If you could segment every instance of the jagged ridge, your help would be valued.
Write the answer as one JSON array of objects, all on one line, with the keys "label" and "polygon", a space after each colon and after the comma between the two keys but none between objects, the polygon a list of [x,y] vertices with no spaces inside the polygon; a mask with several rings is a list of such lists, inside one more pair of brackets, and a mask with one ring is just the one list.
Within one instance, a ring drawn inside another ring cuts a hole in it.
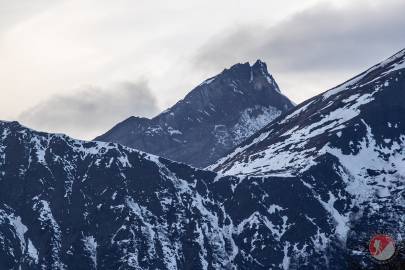
[{"label": "jagged ridge", "polygon": [[309,100],[301,104],[287,114],[279,118],[264,128],[211,168],[225,174],[261,177],[267,178],[273,176],[296,177],[313,190],[314,194],[330,213],[336,223],[336,231],[349,251],[353,251],[355,264],[370,268],[373,263],[369,260],[366,244],[371,235],[379,231],[385,231],[393,235],[400,242],[405,236],[404,199],[405,169],[405,49],[341,85]]},{"label": "jagged ridge", "polygon": [[205,81],[194,89],[182,100],[164,112],[152,119],[132,117],[120,123],[96,140],[118,142],[131,147],[198,167],[204,167],[211,164],[259,129],[284,112],[293,107],[292,103],[283,95],[273,77],[268,73],[266,64],[258,60],[253,66],[248,63],[234,65],[220,74]]},{"label": "jagged ridge", "polygon": [[203,171],[111,143],[77,141],[63,135],[40,133],[23,127],[17,123],[0,122],[0,235],[0,268],[9,269],[195,269],[286,269],[295,265],[310,264],[321,267],[327,264],[322,256],[328,239],[334,239],[334,225],[329,220],[328,213],[319,201],[311,195],[311,190],[294,178],[242,178],[230,176],[220,177],[213,172]]}]

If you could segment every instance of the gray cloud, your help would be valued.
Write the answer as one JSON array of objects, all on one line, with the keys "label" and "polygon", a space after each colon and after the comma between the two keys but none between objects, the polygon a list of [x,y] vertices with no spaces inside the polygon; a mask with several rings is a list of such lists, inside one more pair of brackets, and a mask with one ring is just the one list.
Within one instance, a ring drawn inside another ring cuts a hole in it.
[{"label": "gray cloud", "polygon": [[194,66],[201,69],[217,70],[232,63],[261,58],[269,62],[270,68],[282,73],[335,73],[353,71],[358,71],[381,60],[386,57],[405,47],[405,17],[402,13],[405,9],[405,1],[391,0],[377,2],[364,1],[356,1],[348,6],[338,7],[325,4],[318,5],[303,11],[271,27],[260,25],[247,25],[222,33],[215,37],[199,50],[193,60]]},{"label": "gray cloud", "polygon": [[21,122],[37,129],[67,133],[76,137],[90,139],[100,134],[110,128],[118,122],[123,120],[132,115],[149,117],[155,115],[158,111],[156,100],[145,81],[134,83],[128,82],[117,84],[110,89],[106,89],[90,86],[68,94],[59,95],[55,95],[31,108],[22,113],[19,118]]}]

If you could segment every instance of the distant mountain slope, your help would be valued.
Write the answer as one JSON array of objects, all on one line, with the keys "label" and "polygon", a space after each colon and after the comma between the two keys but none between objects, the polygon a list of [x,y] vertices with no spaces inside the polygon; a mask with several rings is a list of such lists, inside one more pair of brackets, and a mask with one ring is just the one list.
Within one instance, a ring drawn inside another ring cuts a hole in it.
[{"label": "distant mountain slope", "polygon": [[169,109],[152,119],[131,117],[117,125],[103,135],[99,136],[94,140],[117,142],[127,146],[201,168],[209,165],[216,161],[233,148],[282,113],[290,109],[294,106],[288,98],[281,94],[279,87],[273,78],[268,72],[266,64],[258,60],[254,65],[250,66],[249,63],[235,65],[216,76],[205,81],[194,89],[182,100]]},{"label": "distant mountain slope", "polygon": [[266,179],[277,176],[297,178],[312,190],[314,195],[331,214],[336,225],[336,233],[341,236],[348,250],[352,250],[358,265],[370,265],[366,243],[373,233],[384,231],[391,234],[399,241],[405,239],[405,83],[405,49],[343,84],[309,100],[298,106],[287,114],[275,120],[210,168],[223,174],[256,177]]}]

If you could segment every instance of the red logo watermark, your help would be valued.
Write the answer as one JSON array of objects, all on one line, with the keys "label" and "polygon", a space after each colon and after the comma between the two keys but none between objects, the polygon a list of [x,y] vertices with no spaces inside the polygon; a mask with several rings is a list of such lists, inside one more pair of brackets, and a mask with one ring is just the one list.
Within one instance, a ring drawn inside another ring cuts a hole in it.
[{"label": "red logo watermark", "polygon": [[379,234],[377,235],[376,235],[370,240],[369,245],[369,250],[372,257],[376,260],[380,262],[388,261],[389,260],[394,257],[394,256],[396,252],[395,243],[393,239],[388,235],[383,234]]}]

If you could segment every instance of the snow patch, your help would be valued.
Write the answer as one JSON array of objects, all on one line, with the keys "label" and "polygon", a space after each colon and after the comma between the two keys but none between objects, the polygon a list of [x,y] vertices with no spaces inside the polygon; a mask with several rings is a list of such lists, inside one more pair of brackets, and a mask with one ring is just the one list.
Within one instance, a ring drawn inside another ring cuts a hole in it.
[{"label": "snow patch", "polygon": [[96,270],[97,268],[97,243],[94,237],[95,236],[85,236],[83,240],[84,244],[84,248],[89,255],[93,263],[93,266]]}]

